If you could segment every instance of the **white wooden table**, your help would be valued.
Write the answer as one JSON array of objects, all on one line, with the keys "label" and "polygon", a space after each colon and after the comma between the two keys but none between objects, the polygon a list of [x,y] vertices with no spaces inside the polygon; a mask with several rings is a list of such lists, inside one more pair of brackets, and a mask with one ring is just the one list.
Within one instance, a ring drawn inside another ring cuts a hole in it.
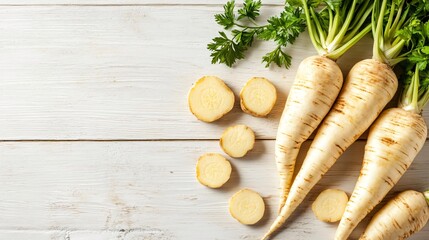
[{"label": "white wooden table", "polygon": [[[298,61],[315,53],[305,33],[289,51],[294,57],[293,67],[289,70],[274,67],[266,70],[260,62],[261,55],[273,47],[269,44],[256,44],[256,48],[248,53],[248,59],[239,63],[232,69],[219,65],[211,65],[206,45],[219,29],[212,16],[221,10],[224,0],[205,1],[201,0],[56,0],[2,0],[0,6],[0,239],[65,240],[132,239],[258,239],[274,220],[278,202],[278,183],[273,156],[274,137],[282,108],[295,73]],[[279,91],[279,100],[272,114],[266,119],[255,118],[241,112],[238,105],[221,121],[211,124],[199,122],[187,109],[186,94],[192,83],[204,75],[218,75],[237,93],[249,77],[262,76],[272,79]],[[337,224],[325,224],[315,219],[308,207],[321,190],[330,187],[341,188],[350,193],[358,176],[365,142],[363,137],[350,148],[308,197],[277,239],[332,239]],[[234,169],[233,177],[224,188],[216,190],[206,188],[197,183],[194,174],[195,162],[199,155],[208,151],[221,152],[217,140],[225,127],[237,123],[245,123],[254,129],[258,139],[255,149],[244,159],[231,159]],[[262,194],[267,204],[267,212],[263,220],[255,226],[243,226],[230,217],[227,208],[228,199],[234,192],[245,187],[252,188]],[[426,145],[409,170],[392,192],[408,189],[423,190],[429,187],[429,145]],[[346,73],[355,61],[371,56],[371,39],[367,38],[339,61]],[[281,11],[281,3],[266,0],[263,15],[268,16]],[[414,240],[428,240],[429,225],[424,230],[414,236]],[[362,224],[355,232],[352,239],[356,239],[362,229]]]}]

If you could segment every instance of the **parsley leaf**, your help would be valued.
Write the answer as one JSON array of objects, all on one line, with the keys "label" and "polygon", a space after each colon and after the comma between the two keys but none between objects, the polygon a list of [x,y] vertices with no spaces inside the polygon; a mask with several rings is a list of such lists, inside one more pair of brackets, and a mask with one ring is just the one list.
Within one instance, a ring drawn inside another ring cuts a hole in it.
[{"label": "parsley leaf", "polygon": [[212,57],[212,64],[217,63],[223,63],[230,67],[238,60],[245,58],[243,53],[246,48],[242,45],[233,41],[233,39],[229,39],[224,32],[219,32],[220,36],[213,38],[213,42],[208,44],[208,49],[212,52],[210,56]]},{"label": "parsley leaf", "polygon": [[266,54],[267,55],[263,56],[263,63],[264,61],[266,63],[265,67],[269,67],[271,63],[275,63],[278,67],[284,66],[287,68],[289,68],[291,64],[291,56],[287,54],[282,50],[281,46],[279,46],[271,52]]},{"label": "parsley leaf", "polygon": [[216,22],[220,25],[224,27],[224,29],[228,29],[234,26],[235,20],[234,8],[235,6],[235,0],[231,0],[224,5],[224,13],[222,14],[216,14],[215,17]]},{"label": "parsley leaf", "polygon": [[239,15],[237,19],[239,20],[246,17],[253,20],[257,20],[255,19],[260,15],[259,11],[262,5],[261,0],[256,1],[250,0],[245,0],[243,4],[243,8],[239,9],[238,11]]}]

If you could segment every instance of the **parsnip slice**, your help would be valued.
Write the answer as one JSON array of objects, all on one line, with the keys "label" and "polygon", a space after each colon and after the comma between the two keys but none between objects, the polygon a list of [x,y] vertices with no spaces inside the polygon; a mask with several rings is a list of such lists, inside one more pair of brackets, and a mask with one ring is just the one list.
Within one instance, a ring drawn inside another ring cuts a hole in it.
[{"label": "parsnip slice", "polygon": [[345,210],[348,200],[347,194],[343,191],[335,189],[327,189],[320,193],[319,195],[313,203],[312,208],[313,212],[318,219],[325,222],[338,222],[341,218]]},{"label": "parsnip slice", "polygon": [[224,152],[228,154],[229,156],[237,158],[242,157],[250,150],[253,148],[255,141],[255,135],[252,129],[245,125],[236,125],[227,128],[223,133],[220,139],[220,145]]},{"label": "parsnip slice", "polygon": [[270,81],[265,78],[259,77],[254,77],[249,80],[242,89],[240,93],[240,99],[241,109],[245,112],[254,116],[259,117],[264,117],[268,115],[271,111],[274,106],[277,99],[277,94],[276,89]]},{"label": "parsnip slice", "polygon": [[263,217],[265,210],[265,204],[261,196],[257,193],[249,189],[242,189],[236,193],[232,196],[229,202],[229,209],[231,216],[243,224],[250,225],[257,223]]},{"label": "parsnip slice", "polygon": [[226,114],[232,109],[234,105],[234,101],[235,97],[231,89],[220,79],[214,76],[204,76],[197,81],[190,90],[188,96],[188,102],[190,110],[199,120],[206,122],[212,122],[219,119]]},{"label": "parsnip slice", "polygon": [[221,155],[216,153],[207,153],[199,157],[197,162],[196,169],[196,176],[198,181],[202,184],[208,187],[213,188],[219,188],[226,183],[229,179],[231,175],[232,168],[230,162]]}]

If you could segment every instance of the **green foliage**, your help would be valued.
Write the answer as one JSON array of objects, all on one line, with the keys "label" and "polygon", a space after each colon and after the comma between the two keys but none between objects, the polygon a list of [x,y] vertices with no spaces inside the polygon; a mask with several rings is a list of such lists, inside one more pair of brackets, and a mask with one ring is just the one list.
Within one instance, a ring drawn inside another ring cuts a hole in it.
[{"label": "green foliage", "polygon": [[212,63],[220,63],[225,64],[230,67],[238,60],[245,58],[245,51],[251,47],[255,38],[267,41],[273,41],[278,45],[273,51],[263,56],[262,61],[265,62],[267,67],[273,62],[279,66],[290,67],[291,61],[291,57],[283,49],[294,42],[301,32],[305,30],[305,21],[300,7],[293,7],[287,4],[284,9],[278,16],[274,16],[268,19],[266,25],[259,26],[255,21],[260,14],[261,0],[244,0],[243,7],[238,10],[236,15],[234,11],[235,5],[235,1],[230,1],[225,4],[223,13],[214,15],[216,22],[225,29],[229,31],[230,38],[226,32],[219,32],[219,36],[212,39],[212,42],[207,45],[207,49],[211,51]]}]

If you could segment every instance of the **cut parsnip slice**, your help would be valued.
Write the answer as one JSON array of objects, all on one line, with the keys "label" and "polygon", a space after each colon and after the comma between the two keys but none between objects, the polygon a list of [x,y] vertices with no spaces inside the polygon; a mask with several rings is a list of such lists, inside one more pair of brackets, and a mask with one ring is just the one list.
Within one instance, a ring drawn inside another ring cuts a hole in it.
[{"label": "cut parsnip slice", "polygon": [[242,157],[250,150],[254,147],[255,139],[255,135],[252,129],[245,125],[236,125],[227,128],[223,133],[220,139],[220,145],[224,152],[230,156],[236,158]]},{"label": "cut parsnip slice", "polygon": [[341,219],[348,201],[348,195],[343,191],[335,189],[327,189],[320,193],[319,195],[313,203],[312,208],[313,212],[318,219],[325,222],[337,222]]},{"label": "cut parsnip slice", "polygon": [[231,175],[232,168],[230,162],[221,155],[216,153],[206,153],[199,158],[197,162],[196,168],[196,172],[197,180],[202,184],[208,187],[213,188],[218,188],[225,184],[229,179]]},{"label": "cut parsnip slice", "polygon": [[188,102],[190,110],[199,120],[206,122],[212,122],[219,119],[230,111],[233,107],[235,98],[233,93],[229,87],[220,79],[216,77],[212,76],[204,76],[197,81],[190,90],[188,96]]},{"label": "cut parsnip slice", "polygon": [[276,89],[270,81],[265,78],[259,77],[254,77],[249,80],[242,89],[240,93],[240,99],[241,109],[245,112],[254,116],[259,117],[264,117],[268,115],[271,111],[274,106],[277,99],[277,94]]},{"label": "cut parsnip slice", "polygon": [[249,189],[242,189],[236,193],[232,196],[229,202],[229,209],[231,216],[243,224],[250,225],[257,223],[263,217],[265,210],[265,205],[263,200],[261,196],[257,193]]}]

